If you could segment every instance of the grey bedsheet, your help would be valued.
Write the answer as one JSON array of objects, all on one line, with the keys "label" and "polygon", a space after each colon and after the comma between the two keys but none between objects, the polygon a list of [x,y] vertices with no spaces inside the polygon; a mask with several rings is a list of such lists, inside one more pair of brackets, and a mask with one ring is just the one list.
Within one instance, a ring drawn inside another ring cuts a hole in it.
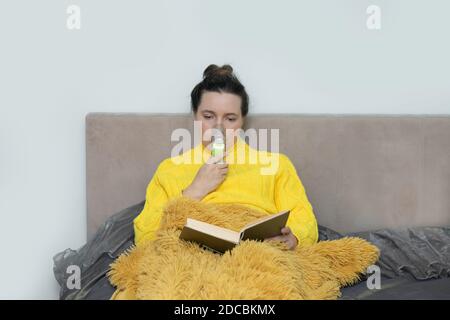
[{"label": "grey bedsheet", "polygon": [[450,227],[417,227],[412,228],[393,230],[385,229],[369,232],[349,233],[348,236],[357,236],[366,239],[381,249],[381,257],[377,264],[381,269],[384,276],[391,278],[398,276],[408,276],[418,280],[425,280],[436,279],[450,276]]},{"label": "grey bedsheet", "polygon": [[[365,281],[342,290],[342,299],[450,299],[450,227],[423,227],[398,230],[391,230],[387,229],[370,232],[353,233],[347,235],[363,237],[376,245],[381,249],[381,257],[377,264],[381,270],[382,277],[381,290],[368,290]],[[125,250],[133,244],[134,235],[132,221],[143,209],[144,201],[118,212],[107,220],[88,243],[78,250],[67,249],[54,256],[54,275],[60,286],[60,299],[109,299],[114,291],[106,276],[110,264]],[[71,274],[67,272],[69,265],[79,266],[81,271],[81,289],[68,289],[66,284],[68,278]],[[343,236],[337,232],[323,226],[319,226],[319,241],[337,239]]]},{"label": "grey bedsheet", "polygon": [[[143,209],[145,201],[142,201],[111,216],[99,229],[91,240],[78,250],[67,249],[57,254],[53,257],[54,265],[54,275],[60,286],[60,299],[108,299],[114,290],[107,280],[106,275],[110,264],[124,251],[131,246],[134,242],[133,220]],[[71,274],[67,272],[67,268],[72,265],[79,266],[81,273],[81,289],[68,289],[67,280]]]}]

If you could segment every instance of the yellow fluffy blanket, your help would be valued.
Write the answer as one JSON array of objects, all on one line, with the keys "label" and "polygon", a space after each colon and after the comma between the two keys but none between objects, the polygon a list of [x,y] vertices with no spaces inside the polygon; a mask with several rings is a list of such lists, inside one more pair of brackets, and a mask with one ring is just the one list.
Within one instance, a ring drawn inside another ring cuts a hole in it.
[{"label": "yellow fluffy blanket", "polygon": [[357,282],[368,266],[375,263],[379,256],[379,249],[361,238],[349,237],[331,241],[324,241],[308,246],[299,245],[295,250],[288,250],[280,241],[246,241],[222,255],[216,254],[201,248],[197,244],[180,240],[179,235],[187,217],[197,219],[238,231],[244,225],[266,214],[241,205],[219,204],[207,204],[184,197],[180,197],[169,202],[164,209],[164,214],[155,240],[148,241],[130,249],[114,261],[108,274],[110,281],[117,289],[112,299],[264,299],[337,299],[340,294],[340,287]]}]

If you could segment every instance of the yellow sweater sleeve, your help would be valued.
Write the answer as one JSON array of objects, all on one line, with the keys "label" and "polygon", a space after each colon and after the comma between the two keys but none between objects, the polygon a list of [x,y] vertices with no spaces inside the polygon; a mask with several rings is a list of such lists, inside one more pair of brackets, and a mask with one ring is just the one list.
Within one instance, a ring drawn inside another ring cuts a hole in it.
[{"label": "yellow sweater sleeve", "polygon": [[144,240],[150,240],[154,239],[157,229],[158,229],[163,212],[163,208],[169,199],[168,193],[161,184],[159,177],[160,165],[156,171],[146,190],[146,199],[143,210],[141,212],[134,220],[135,244],[137,245]]},{"label": "yellow sweater sleeve", "polygon": [[287,210],[291,210],[287,225],[298,239],[299,243],[306,244],[315,244],[318,240],[318,227],[316,219],[314,215],[312,206],[307,197],[303,184],[297,174],[295,167],[287,156],[283,154],[280,154],[279,170],[276,177],[275,186],[275,201],[278,211]]}]

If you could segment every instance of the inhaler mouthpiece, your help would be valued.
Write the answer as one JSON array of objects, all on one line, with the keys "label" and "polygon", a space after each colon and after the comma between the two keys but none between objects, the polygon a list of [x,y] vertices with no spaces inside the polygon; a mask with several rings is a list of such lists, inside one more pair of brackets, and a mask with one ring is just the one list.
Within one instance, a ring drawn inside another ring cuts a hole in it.
[{"label": "inhaler mouthpiece", "polygon": [[[225,150],[225,146],[224,139],[221,137],[213,137],[212,149],[211,150],[211,155],[214,157],[223,155],[223,154]],[[222,158],[218,163],[224,163]]]}]

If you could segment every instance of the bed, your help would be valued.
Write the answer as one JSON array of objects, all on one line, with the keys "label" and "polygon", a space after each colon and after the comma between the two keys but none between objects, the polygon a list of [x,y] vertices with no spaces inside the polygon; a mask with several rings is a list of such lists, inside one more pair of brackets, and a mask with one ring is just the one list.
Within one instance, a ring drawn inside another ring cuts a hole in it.
[{"label": "bed", "polygon": [[[320,241],[351,235],[364,238],[376,244],[380,249],[381,289],[368,289],[365,281],[342,289],[341,299],[450,299],[450,116],[315,115],[271,114],[248,116],[245,128],[279,129],[280,142],[279,151],[286,154],[292,160],[304,185],[320,226]],[[114,290],[105,276],[111,262],[133,244],[132,220],[142,211],[146,187],[160,161],[170,156],[171,147],[178,143],[170,140],[172,129],[185,128],[192,132],[192,117],[188,114],[156,114],[90,113],[86,117],[87,243],[77,250],[66,249],[54,255],[54,274],[60,286],[60,299],[109,299]],[[71,264],[81,267],[81,288],[69,289],[66,285],[68,276],[67,269]]]}]

